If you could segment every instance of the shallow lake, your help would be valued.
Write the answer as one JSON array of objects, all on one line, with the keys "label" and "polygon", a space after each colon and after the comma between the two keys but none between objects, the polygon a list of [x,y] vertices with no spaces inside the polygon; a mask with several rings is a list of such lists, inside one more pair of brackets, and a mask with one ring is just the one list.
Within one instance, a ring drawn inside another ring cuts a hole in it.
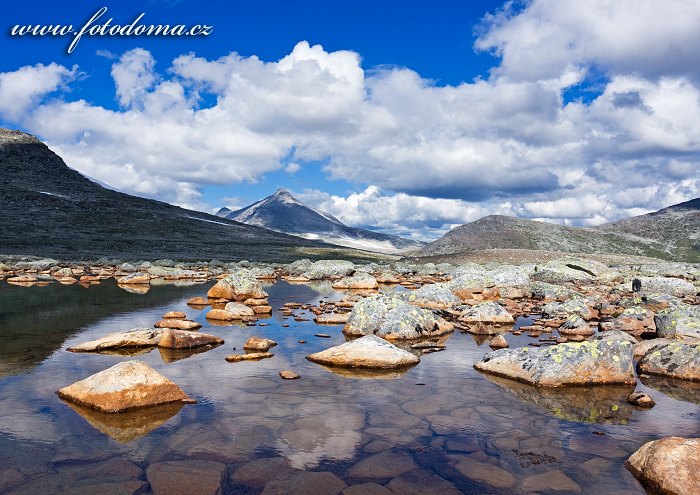
[{"label": "shallow lake", "polygon": [[[145,294],[126,293],[111,280],[87,288],[76,286],[15,287],[0,281],[0,493],[95,493],[101,466],[120,458],[143,468],[163,461],[208,460],[227,464],[227,493],[261,493],[267,480],[294,470],[329,471],[349,485],[375,482],[405,493],[450,493],[451,488],[468,494],[555,493],[619,494],[646,493],[624,466],[625,459],[647,441],[665,436],[700,436],[700,392],[697,385],[656,381],[636,386],[650,394],[658,405],[645,411],[626,403],[631,387],[574,388],[562,391],[544,390],[480,374],[471,366],[489,350],[487,342],[457,331],[446,339],[447,350],[423,355],[418,365],[403,372],[377,376],[361,376],[337,372],[307,361],[304,356],[344,342],[341,326],[317,326],[306,311],[294,311],[310,321],[285,318],[278,310],[285,302],[315,303],[344,296],[326,284],[290,285],[282,281],[265,287],[274,311],[272,317],[259,320],[258,326],[213,325],[204,319],[205,311],[186,306],[188,298],[205,294],[212,283],[196,285],[156,284]],[[198,404],[161,407],[135,414],[106,415],[68,405],[54,391],[127,359],[140,359],[179,385]],[[118,331],[151,326],[167,311],[182,311],[205,326],[200,331],[221,336],[226,344],[202,353],[174,353],[154,349],[134,356],[70,353],[65,348]],[[224,356],[242,352],[243,343],[253,335],[277,340],[273,358],[255,362],[227,363]],[[100,493],[132,493],[114,472],[106,469]],[[537,342],[526,335],[507,335],[511,347]],[[300,380],[282,381],[277,372],[288,369],[301,374]],[[92,466],[92,478],[80,466]],[[132,477],[146,479],[138,468]],[[315,337],[321,331],[331,338]]]}]

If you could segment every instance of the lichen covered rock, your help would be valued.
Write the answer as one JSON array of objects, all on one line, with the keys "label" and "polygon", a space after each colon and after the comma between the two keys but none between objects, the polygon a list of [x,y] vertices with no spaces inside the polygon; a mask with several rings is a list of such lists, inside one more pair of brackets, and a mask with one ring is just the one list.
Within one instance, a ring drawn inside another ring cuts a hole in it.
[{"label": "lichen covered rock", "polygon": [[480,371],[521,381],[538,386],[555,387],[571,385],[588,385],[622,383],[636,383],[632,353],[633,345],[628,341],[610,338],[574,343],[567,343],[545,348],[532,348],[524,347],[513,349],[504,349],[490,352],[473,366]]},{"label": "lichen covered rock", "polygon": [[655,315],[654,320],[658,336],[670,338],[679,337],[687,337],[700,338],[700,306],[693,306],[685,304],[681,304],[663,310]]},{"label": "lichen covered rock", "polygon": [[480,323],[503,324],[514,324],[514,317],[504,308],[500,305],[494,302],[483,302],[472,307],[463,313],[459,318],[460,321],[467,323]]},{"label": "lichen covered rock", "polygon": [[442,335],[453,331],[453,325],[442,318],[434,314],[431,310],[420,308],[405,302],[399,297],[378,295],[366,298],[355,304],[343,331],[347,335],[354,336],[375,335],[389,340],[416,339]]},{"label": "lichen covered rock", "polygon": [[638,372],[643,373],[687,380],[700,381],[700,344],[687,344],[681,341],[675,341],[667,344],[663,344],[654,347],[641,358],[638,363]]}]

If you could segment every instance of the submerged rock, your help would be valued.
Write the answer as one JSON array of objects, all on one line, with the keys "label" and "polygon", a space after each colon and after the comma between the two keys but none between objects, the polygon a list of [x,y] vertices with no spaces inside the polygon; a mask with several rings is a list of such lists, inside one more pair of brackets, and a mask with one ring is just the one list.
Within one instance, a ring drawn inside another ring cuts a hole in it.
[{"label": "submerged rock", "polygon": [[545,348],[523,348],[495,350],[485,355],[474,367],[480,371],[521,381],[537,386],[554,387],[573,385],[618,384],[636,383],[633,365],[632,350],[633,346],[630,342],[617,339],[603,339],[577,343],[567,343]]},{"label": "submerged rock", "polygon": [[346,486],[345,482],[332,473],[327,471],[320,472],[310,471],[295,471],[285,476],[269,481],[262,492],[262,495],[304,495],[308,494],[321,495],[339,495]]},{"label": "submerged rock", "polygon": [[353,336],[372,335],[377,335],[389,340],[416,339],[442,335],[453,331],[453,325],[442,318],[437,316],[430,310],[416,307],[403,301],[398,297],[378,295],[364,299],[355,304],[343,331],[347,335]]},{"label": "submerged rock", "polygon": [[390,369],[410,366],[416,364],[420,361],[418,357],[393,345],[385,340],[374,335],[369,335],[307,356],[308,360],[321,364],[335,366],[380,369]]},{"label": "submerged rock", "polygon": [[146,476],[151,488],[153,495],[199,494],[206,495],[220,495],[226,492],[228,481],[228,469],[226,465],[218,462],[207,460],[184,460],[182,461],[171,461],[159,462],[149,465],[146,471]]},{"label": "submerged rock", "polygon": [[674,341],[674,342],[653,347],[639,361],[637,366],[640,373],[645,373],[687,380],[700,381],[700,344],[687,344],[681,341]]},{"label": "submerged rock", "polygon": [[160,342],[163,330],[146,328],[138,328],[123,332],[113,333],[101,338],[70,347],[66,350],[73,352],[96,352],[115,349],[156,346]]},{"label": "submerged rock", "polygon": [[700,493],[700,438],[667,437],[644,444],[641,448],[631,455],[625,465],[644,485],[652,490],[665,495],[694,495]]},{"label": "submerged rock", "polygon": [[191,403],[195,402],[171,381],[142,362],[138,361],[125,361],[59,390],[57,394],[63,399],[102,411],[111,413],[175,402]]}]

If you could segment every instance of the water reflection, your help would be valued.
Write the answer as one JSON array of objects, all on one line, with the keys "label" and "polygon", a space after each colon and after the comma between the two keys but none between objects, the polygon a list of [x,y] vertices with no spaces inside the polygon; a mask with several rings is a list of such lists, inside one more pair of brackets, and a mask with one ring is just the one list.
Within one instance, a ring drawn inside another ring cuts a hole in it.
[{"label": "water reflection", "polygon": [[[465,493],[499,493],[480,473],[507,471],[515,480],[514,487],[522,487],[528,478],[555,470],[565,474],[583,494],[645,492],[623,466],[624,460],[645,441],[667,435],[700,436],[700,426],[696,384],[669,384],[644,377],[642,387],[649,386],[658,406],[646,412],[626,404],[630,388],[605,387],[546,390],[478,373],[471,367],[490,349],[471,335],[458,332],[437,340],[446,347],[445,351],[422,355],[418,366],[370,379],[354,370],[331,369],[306,361],[305,356],[345,342],[341,326],[317,327],[309,310],[295,309],[294,314],[310,321],[296,321],[277,310],[285,303],[318,304],[319,300],[338,300],[348,294],[333,291],[329,283],[293,285],[282,282],[265,286],[274,314],[252,326],[240,324],[214,327],[205,317],[208,307],[190,307],[185,302],[194,296],[205,296],[208,285],[154,286],[144,296],[125,292],[110,281],[85,289],[78,285],[23,288],[0,283],[0,369],[7,373],[0,380],[0,473],[21,472],[15,484],[36,482],[61,467],[110,459],[129,459],[144,468],[153,463],[170,460],[211,460],[226,463],[233,472],[254,459],[279,458],[288,469],[330,470],[350,484],[357,482],[346,475],[354,465],[378,453],[401,453],[413,460],[417,479],[438,480]],[[199,403],[186,408],[134,411],[132,416],[106,415],[64,404],[54,393],[57,389],[130,358],[122,354],[77,354],[64,351],[69,346],[135,327],[151,327],[166,311],[184,311],[188,318],[203,324],[202,332],[219,335],[226,343],[207,352],[152,350],[138,357],[178,385]],[[252,363],[227,363],[224,358],[253,335],[277,341],[274,358]],[[511,348],[536,342],[527,335],[506,335]],[[260,493],[263,485],[241,481],[236,493]],[[277,372],[288,369],[300,374],[300,380],[282,381]],[[313,337],[320,331],[330,335],[329,339]],[[553,490],[537,489],[537,494],[557,493]]]},{"label": "water reflection", "polygon": [[209,344],[209,345],[188,349],[173,349],[158,347],[158,351],[164,363],[172,363],[195,356],[195,355],[204,353],[216,348],[224,344]]},{"label": "water reflection", "polygon": [[45,287],[19,288],[0,283],[0,327],[2,331],[2,341],[0,347],[0,377],[27,372],[60,348],[64,341],[93,323],[107,316],[161,305],[180,298],[188,291],[195,293],[194,287],[187,288],[165,285],[145,295],[128,293],[120,289],[111,278],[98,285],[85,288],[77,284],[70,286],[55,284]]},{"label": "water reflection", "polygon": [[555,388],[537,387],[505,378],[489,375],[484,375],[487,380],[507,390],[512,393],[525,403],[534,404],[548,411],[558,418],[576,422],[589,423],[624,424],[629,423],[635,408],[626,401],[635,387],[625,386],[564,387]]},{"label": "water reflection", "polygon": [[700,382],[696,382],[671,378],[656,376],[644,375],[639,378],[643,384],[661,392],[668,396],[681,401],[691,402],[696,404],[700,404]]},{"label": "water reflection", "polygon": [[66,405],[76,412],[92,426],[99,431],[121,443],[127,443],[144,436],[160,426],[180,411],[185,404],[181,403],[173,403],[115,414],[105,413],[81,406],[64,400]]}]

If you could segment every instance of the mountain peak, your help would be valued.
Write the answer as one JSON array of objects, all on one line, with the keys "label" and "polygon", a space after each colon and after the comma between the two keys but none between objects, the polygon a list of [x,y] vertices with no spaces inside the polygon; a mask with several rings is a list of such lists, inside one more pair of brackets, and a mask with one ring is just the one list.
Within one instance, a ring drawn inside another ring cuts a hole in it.
[{"label": "mountain peak", "polygon": [[274,192],[273,197],[283,197],[287,196],[292,197],[291,193],[286,189],[284,188],[279,188]]},{"label": "mountain peak", "polygon": [[271,195],[248,206],[239,210],[226,213],[223,209],[219,212],[226,218],[251,225],[263,227],[273,230],[311,239],[320,239],[337,244],[357,248],[385,252],[395,252],[405,249],[411,249],[421,247],[421,243],[377,232],[347,226],[338,219],[328,213],[316,209],[305,204],[293,197],[287,189],[279,188]]}]

